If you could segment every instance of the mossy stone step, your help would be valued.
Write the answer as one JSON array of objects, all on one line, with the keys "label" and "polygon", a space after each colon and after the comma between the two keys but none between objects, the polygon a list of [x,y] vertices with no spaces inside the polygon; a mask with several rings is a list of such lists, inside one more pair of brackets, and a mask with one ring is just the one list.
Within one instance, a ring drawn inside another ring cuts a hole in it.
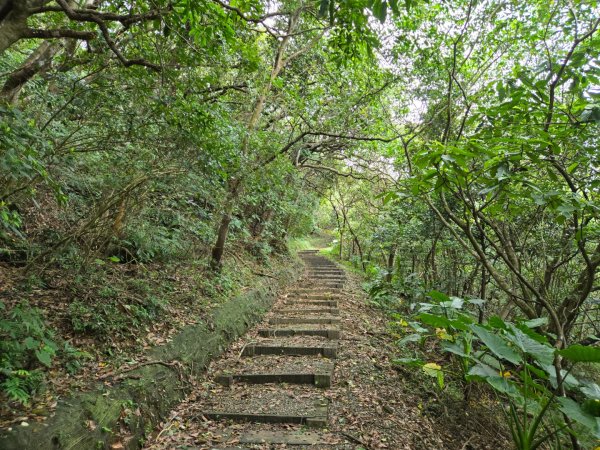
[{"label": "mossy stone step", "polygon": [[207,419],[214,420],[227,420],[251,422],[279,424],[284,423],[305,425],[310,428],[324,428],[327,424],[327,408],[323,408],[323,412],[315,412],[315,414],[306,415],[294,414],[269,414],[247,413],[241,413],[222,411],[207,411],[200,414]]},{"label": "mossy stone step", "polygon": [[344,273],[336,272],[333,271],[329,272],[322,272],[324,271],[317,272],[312,271],[304,273],[306,274],[304,275],[310,277],[331,278],[335,278],[346,279],[346,277]]},{"label": "mossy stone step", "polygon": [[299,336],[321,336],[330,339],[340,339],[340,330],[334,329],[289,328],[275,328],[271,329],[261,329],[257,331],[261,337],[276,337]]},{"label": "mossy stone step", "polygon": [[334,268],[310,268],[310,267],[305,270],[306,273],[312,274],[310,273],[317,274],[336,274],[345,276],[345,271],[340,269]]},{"label": "mossy stone step", "polygon": [[323,295],[324,294],[334,294],[341,295],[344,291],[344,285],[323,285],[320,283],[312,285],[308,285],[308,283],[304,283],[308,287],[295,290],[290,292],[290,294],[302,295],[307,294]]},{"label": "mossy stone step", "polygon": [[308,260],[307,268],[312,269],[338,269],[339,271],[339,267],[336,264],[332,263],[327,263],[323,261],[317,261],[313,260],[313,261]]},{"label": "mossy stone step", "polygon": [[320,287],[308,287],[304,288],[298,288],[290,292],[290,294],[312,294],[319,295],[332,294],[336,294],[340,295],[343,291],[342,288]]},{"label": "mossy stone step", "polygon": [[338,277],[320,276],[309,276],[301,279],[301,282],[304,286],[308,283],[320,285],[327,284],[340,283],[344,283],[348,280],[345,278]]}]

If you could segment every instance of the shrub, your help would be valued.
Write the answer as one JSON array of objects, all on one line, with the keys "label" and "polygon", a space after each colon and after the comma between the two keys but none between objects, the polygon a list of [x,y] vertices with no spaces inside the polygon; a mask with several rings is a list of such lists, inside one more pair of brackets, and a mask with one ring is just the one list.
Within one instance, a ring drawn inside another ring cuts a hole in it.
[{"label": "shrub", "polygon": [[51,332],[47,329],[39,310],[32,308],[25,302],[20,303],[9,312],[5,312],[5,305],[0,301],[0,308],[2,315],[0,322],[0,386],[3,392],[11,399],[25,404],[29,402],[31,396],[42,385],[43,377],[40,367],[50,367],[57,353],[59,347],[54,340]]}]

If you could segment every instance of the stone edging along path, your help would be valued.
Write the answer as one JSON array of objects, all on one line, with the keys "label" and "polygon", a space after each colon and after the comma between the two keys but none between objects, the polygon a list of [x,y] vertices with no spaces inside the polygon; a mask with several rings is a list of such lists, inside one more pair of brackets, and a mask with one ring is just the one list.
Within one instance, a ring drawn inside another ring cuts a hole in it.
[{"label": "stone edging along path", "polygon": [[[126,372],[122,378],[102,380],[92,391],[76,394],[71,398],[61,400],[55,414],[45,422],[15,427],[11,430],[0,430],[0,450],[85,450],[139,448],[144,437],[169,411],[183,400],[191,388],[189,380],[201,375],[212,358],[222,353],[235,339],[260,320],[272,305],[278,294],[278,290],[294,281],[298,275],[298,268],[290,266],[281,268],[276,279],[267,279],[257,287],[219,306],[211,313],[209,322],[186,327],[170,343],[151,349],[142,361],[155,361],[159,363],[142,364],[136,369],[120,368]],[[124,413],[127,409],[136,411],[124,418]]]}]

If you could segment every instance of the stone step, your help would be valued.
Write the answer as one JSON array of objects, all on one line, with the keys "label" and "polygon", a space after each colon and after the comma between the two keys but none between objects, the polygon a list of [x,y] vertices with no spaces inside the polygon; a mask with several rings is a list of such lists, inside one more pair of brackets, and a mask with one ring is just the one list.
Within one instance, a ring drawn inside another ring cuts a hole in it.
[{"label": "stone step", "polygon": [[296,308],[281,308],[273,310],[273,312],[283,314],[298,313],[298,312],[310,314],[320,314],[339,315],[339,308],[314,308],[304,308],[300,309]]},{"label": "stone step", "polygon": [[329,268],[331,267],[336,268],[340,268],[334,262],[330,261],[325,258],[321,257],[316,257],[310,256],[303,258],[303,260],[309,268],[310,267],[322,268],[323,267]]},{"label": "stone step", "polygon": [[331,293],[340,294],[344,291],[345,282],[335,282],[337,283],[329,282],[325,282],[305,281],[303,284],[304,286],[299,293]]},{"label": "stone step", "polygon": [[310,393],[297,387],[293,389],[289,387],[284,390],[279,389],[270,385],[254,386],[251,390],[244,386],[239,389],[234,385],[225,391],[217,394],[211,393],[202,401],[205,410],[199,414],[207,419],[218,420],[225,419],[229,420],[268,423],[282,423],[301,424],[310,427],[323,427],[327,426],[328,406],[328,400],[316,394]]},{"label": "stone step", "polygon": [[310,287],[316,287],[314,286],[323,287],[328,287],[340,285],[339,287],[342,287],[346,280],[339,280],[317,279],[305,279],[301,281],[303,288]]},{"label": "stone step", "polygon": [[312,356],[256,356],[252,358],[244,358],[240,360],[233,360],[217,367],[218,375],[215,376],[215,381],[226,386],[230,386],[237,382],[256,384],[275,383],[302,384],[310,384],[322,388],[330,387],[334,365],[331,360]]},{"label": "stone step", "polygon": [[313,280],[309,283],[303,281],[301,285],[291,290],[291,292],[295,292],[318,291],[336,291],[340,289],[333,289],[329,286],[324,285],[320,282],[318,283]]},{"label": "stone step", "polygon": [[284,383],[289,384],[306,384],[313,385],[320,388],[327,388],[331,386],[331,374],[288,373],[287,374],[263,373],[256,373],[252,374],[218,375],[215,379],[216,382],[225,386],[230,386],[237,382],[249,384],[280,384]]},{"label": "stone step", "polygon": [[242,356],[252,357],[259,356],[276,356],[280,355],[293,356],[321,356],[333,359],[337,357],[337,344],[332,344],[327,341],[321,342],[316,342],[303,344],[299,342],[291,342],[282,340],[277,342],[259,343],[246,346],[242,352]]},{"label": "stone step", "polygon": [[298,336],[320,336],[329,339],[340,339],[340,330],[331,328],[317,328],[317,326],[311,327],[303,324],[301,329],[299,324],[298,326],[291,326],[287,328],[283,326],[275,328],[261,329],[257,330],[260,337],[275,337]]},{"label": "stone step", "polygon": [[279,316],[268,319],[270,324],[339,324],[340,320],[338,317],[331,317],[313,316],[309,317],[305,316],[289,317],[283,317]]},{"label": "stone step", "polygon": [[290,290],[290,294],[305,294],[326,295],[328,294],[333,295],[342,295],[343,289],[339,288],[335,288],[319,286],[316,287],[305,287],[297,288],[291,291]]},{"label": "stone step", "polygon": [[319,300],[296,298],[288,298],[284,300],[284,304],[289,305],[293,304],[294,305],[307,305],[327,307],[336,308],[338,307],[338,300]]},{"label": "stone step", "polygon": [[339,300],[344,299],[342,295],[338,293],[332,294],[323,293],[319,294],[306,294],[292,293],[287,296],[287,298],[296,298],[308,300]]},{"label": "stone step", "polygon": [[242,444],[264,444],[305,445],[309,446],[322,445],[326,445],[328,441],[323,439],[322,435],[318,433],[300,430],[301,431],[285,431],[287,430],[277,431],[262,430],[260,431],[253,431],[244,433],[240,436],[239,441]]},{"label": "stone step", "polygon": [[328,278],[341,279],[345,280],[348,278],[340,274],[334,273],[305,273],[304,276],[306,278],[318,279],[323,278]]},{"label": "stone step", "polygon": [[330,272],[322,273],[309,272],[304,275],[313,278],[338,279],[342,279],[344,280],[348,277],[346,277],[341,273]]},{"label": "stone step", "polygon": [[346,282],[348,278],[335,275],[316,275],[308,274],[303,277],[301,283],[309,281],[310,282]]}]

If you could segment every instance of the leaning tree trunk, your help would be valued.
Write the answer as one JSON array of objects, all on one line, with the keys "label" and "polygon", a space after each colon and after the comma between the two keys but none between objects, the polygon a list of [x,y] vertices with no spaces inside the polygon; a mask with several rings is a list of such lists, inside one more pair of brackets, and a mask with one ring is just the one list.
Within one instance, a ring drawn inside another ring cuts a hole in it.
[{"label": "leaning tree trunk", "polygon": [[43,41],[38,47],[26,60],[18,69],[9,74],[0,92],[0,101],[11,104],[15,104],[24,85],[36,75],[46,71],[50,66],[54,57],[60,49],[60,42]]},{"label": "leaning tree trunk", "polygon": [[221,219],[217,233],[217,240],[212,250],[211,255],[211,267],[215,270],[220,270],[222,266],[222,259],[224,252],[225,245],[229,229],[229,226],[232,218],[231,213],[224,213],[221,218]]}]

